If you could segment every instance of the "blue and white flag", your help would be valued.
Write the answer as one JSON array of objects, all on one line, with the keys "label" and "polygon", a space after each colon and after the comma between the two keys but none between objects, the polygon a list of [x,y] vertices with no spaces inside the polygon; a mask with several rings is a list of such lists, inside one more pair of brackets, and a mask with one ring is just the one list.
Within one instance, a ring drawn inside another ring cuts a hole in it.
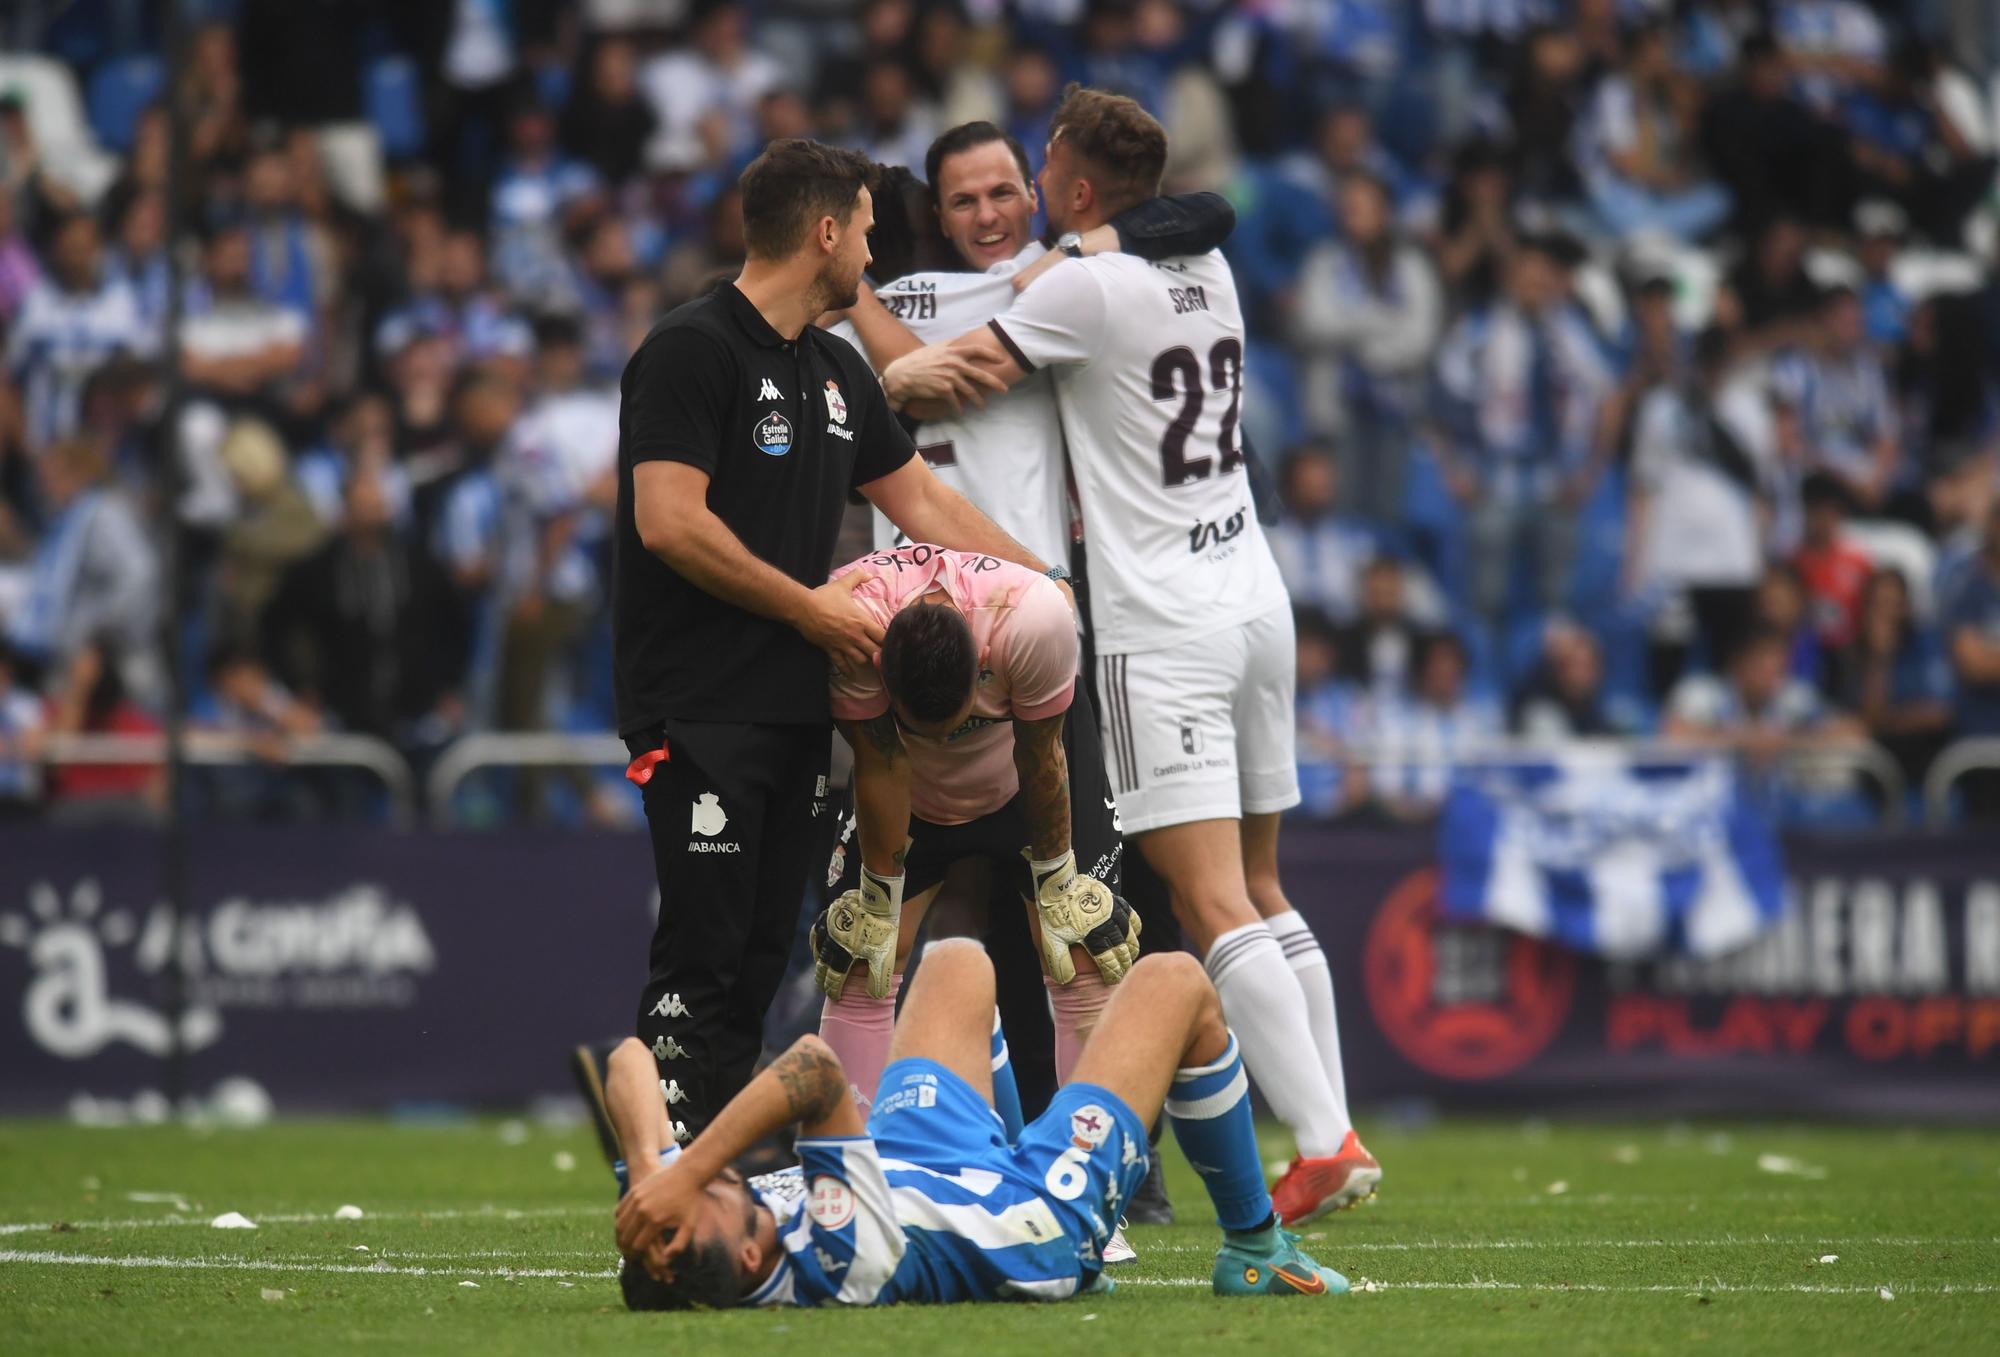
[{"label": "blue and white flag", "polygon": [[1677,953],[1710,957],[1742,946],[1779,918],[1785,886],[1780,848],[1768,820],[1740,786],[1731,760],[1714,756],[1637,757],[1612,746],[1580,745],[1539,759],[1461,770],[1446,801],[1440,832],[1443,913],[1450,919],[1491,923],[1603,956],[1626,959]]}]

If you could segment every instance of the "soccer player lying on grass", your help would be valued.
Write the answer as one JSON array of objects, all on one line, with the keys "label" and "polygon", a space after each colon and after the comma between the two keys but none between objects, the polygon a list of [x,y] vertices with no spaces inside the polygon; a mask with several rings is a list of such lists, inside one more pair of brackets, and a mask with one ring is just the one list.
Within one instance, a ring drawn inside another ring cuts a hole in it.
[{"label": "soccer player lying on grass", "polygon": [[[632,1309],[1064,1298],[1102,1286],[1100,1257],[1123,1201],[1146,1173],[1148,1121],[1163,1109],[1215,1205],[1225,1235],[1212,1272],[1217,1294],[1332,1294],[1346,1291],[1346,1279],[1312,1260],[1277,1222],[1263,1180],[1242,1064],[1213,989],[1196,959],[1179,953],[1141,959],[1117,988],[1070,1082],[1010,1146],[992,1102],[994,971],[977,943],[953,939],[931,946],[904,1002],[877,1098],[865,1127],[837,1057],[818,1036],[806,1035],[754,1079],[685,1150],[673,1146],[650,1052],[633,1039],[614,1052],[607,1096],[632,1179],[616,1213],[622,1289]],[[800,1190],[746,1183],[728,1165],[759,1139],[797,1125]]]}]

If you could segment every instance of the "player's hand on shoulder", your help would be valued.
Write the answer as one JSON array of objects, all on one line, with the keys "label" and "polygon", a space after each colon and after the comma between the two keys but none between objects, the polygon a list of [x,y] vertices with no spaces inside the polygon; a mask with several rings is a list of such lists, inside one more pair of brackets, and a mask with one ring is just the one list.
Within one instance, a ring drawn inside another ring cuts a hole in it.
[{"label": "player's hand on shoulder", "polygon": [[1069,953],[1072,946],[1082,946],[1090,955],[1105,983],[1115,985],[1138,960],[1141,923],[1137,914],[1101,880],[1076,870],[1073,850],[1051,864],[1034,861],[1031,850],[1024,850],[1033,871],[1043,951],[1050,976],[1065,985],[1075,978],[1075,964]]},{"label": "player's hand on shoulder", "polygon": [[872,665],[883,635],[883,627],[853,596],[855,590],[870,577],[864,571],[856,570],[811,590],[800,615],[793,624],[806,639],[826,652],[835,670],[847,676],[864,672]]},{"label": "player's hand on shoulder", "polygon": [[939,403],[957,415],[968,402],[983,409],[987,392],[1005,393],[1006,383],[959,350],[933,343],[894,360],[882,374],[884,390],[891,404],[899,408],[915,403]]}]

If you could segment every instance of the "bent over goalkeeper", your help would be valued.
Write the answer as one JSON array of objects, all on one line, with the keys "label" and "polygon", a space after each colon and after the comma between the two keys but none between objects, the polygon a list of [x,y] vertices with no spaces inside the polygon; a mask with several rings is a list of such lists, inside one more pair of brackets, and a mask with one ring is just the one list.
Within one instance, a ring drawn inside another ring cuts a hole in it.
[{"label": "bent over goalkeeper", "polygon": [[878,668],[832,676],[831,711],[855,755],[851,816],[828,877],[836,897],[811,930],[816,980],[826,995],[820,1034],[839,1056],[858,1098],[871,1100],[887,1054],[902,971],[925,913],[952,863],[977,856],[994,861],[997,879],[1014,882],[1038,941],[1055,1016],[1057,1078],[1067,1079],[1114,985],[1137,959],[1139,920],[1114,891],[1121,845],[1093,722],[1066,722],[1077,680],[1079,648],[1075,619],[1062,588],[1037,572],[994,557],[916,544],[872,553],[832,572],[834,581],[862,572],[851,597],[884,628]]},{"label": "bent over goalkeeper", "polygon": [[[634,1309],[1026,1299],[1057,1300],[1104,1286],[1101,1258],[1117,1213],[1148,1167],[1147,1123],[1162,1110],[1214,1203],[1225,1236],[1211,1275],[1216,1293],[1322,1296],[1347,1291],[1346,1279],[1315,1262],[1277,1222],[1263,1179],[1243,1067],[1214,990],[1197,960],[1181,953],[1138,961],[1105,1008],[1099,1033],[1047,1110],[1009,1144],[994,1105],[994,987],[991,963],[975,942],[956,938],[932,946],[904,1004],[874,1109],[864,1125],[838,1057],[817,1036],[804,1036],[751,1082],[684,1151],[671,1143],[656,1069],[645,1046],[630,1039],[613,1054],[607,1096],[632,1181],[616,1212],[621,1288]],[[746,1183],[727,1165],[758,1139],[797,1124],[800,1168]]]}]

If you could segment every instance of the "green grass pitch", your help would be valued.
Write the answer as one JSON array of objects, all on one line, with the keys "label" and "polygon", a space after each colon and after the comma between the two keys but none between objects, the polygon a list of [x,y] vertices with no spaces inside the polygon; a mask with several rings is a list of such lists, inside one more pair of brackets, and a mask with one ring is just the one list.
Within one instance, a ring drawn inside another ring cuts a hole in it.
[{"label": "green grass pitch", "polygon": [[[1310,1226],[1315,1254],[1356,1281],[1347,1298],[1217,1300],[1206,1287],[1215,1236],[1197,1183],[1176,1157],[1169,1181],[1185,1224],[1132,1232],[1142,1260],[1114,1271],[1118,1292],[1059,1304],[668,1316],[626,1314],[608,1277],[610,1184],[587,1133],[474,1122],[422,1127],[358,1120],[287,1122],[257,1130],[83,1130],[50,1123],[0,1123],[0,1348],[8,1352],[305,1353],[324,1351],[527,1353],[935,1354],[1414,1353],[1577,1352],[2000,1352],[2000,1132],[1717,1124],[1613,1126],[1450,1120],[1417,1131],[1365,1127],[1388,1175],[1378,1202]],[[209,1227],[226,1210],[257,1220],[256,1231]],[[360,1221],[332,1217],[347,1202],[364,1208]]]}]

